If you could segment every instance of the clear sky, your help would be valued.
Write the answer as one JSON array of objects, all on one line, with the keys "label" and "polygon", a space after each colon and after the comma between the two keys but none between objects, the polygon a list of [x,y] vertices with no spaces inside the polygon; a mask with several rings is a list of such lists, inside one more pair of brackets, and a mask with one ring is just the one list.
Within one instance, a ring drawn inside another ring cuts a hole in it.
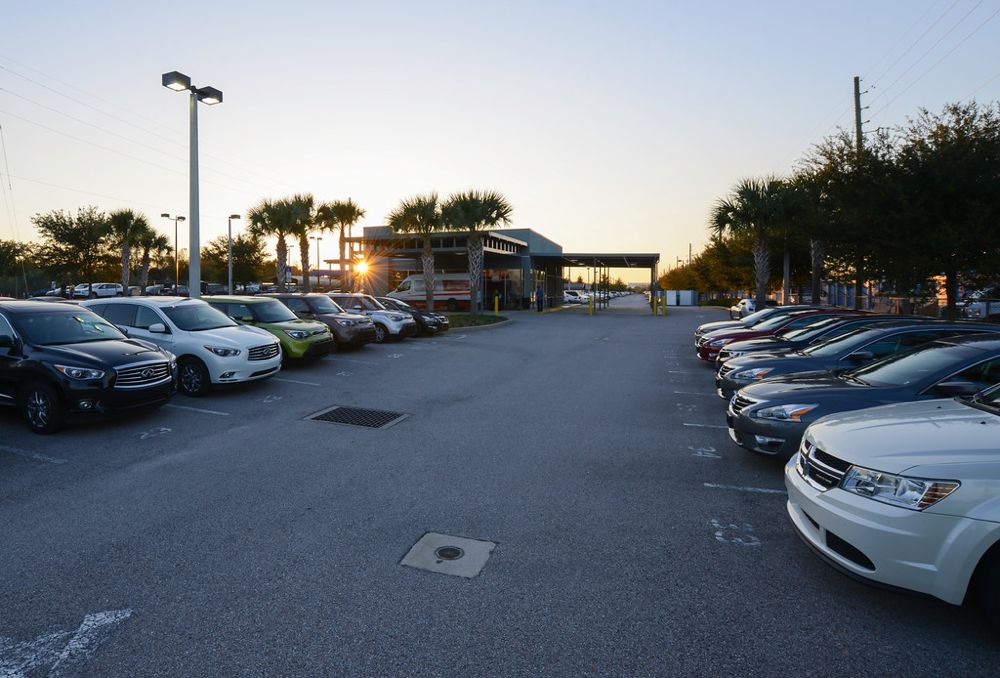
[{"label": "clear sky", "polygon": [[[160,86],[160,73],[176,69],[225,92],[223,105],[201,108],[202,242],[226,232],[226,215],[245,211],[262,197],[310,191],[320,200],[351,197],[369,212],[362,225],[377,225],[403,197],[436,189],[442,195],[471,187],[501,190],[514,206],[514,226],[534,228],[572,251],[661,252],[661,270],[704,244],[710,205],[743,176],[788,172],[798,157],[837,125],[852,126],[852,76],[863,76],[866,129],[900,125],[921,106],[936,110],[950,101],[1000,99],[1000,0],[880,0],[828,2],[362,2],[0,2],[0,117],[9,165],[0,194],[0,238],[33,238],[31,214],[86,205],[140,208],[167,234],[160,212],[187,213],[187,100]],[[334,256],[333,238],[324,242],[323,257]]]}]

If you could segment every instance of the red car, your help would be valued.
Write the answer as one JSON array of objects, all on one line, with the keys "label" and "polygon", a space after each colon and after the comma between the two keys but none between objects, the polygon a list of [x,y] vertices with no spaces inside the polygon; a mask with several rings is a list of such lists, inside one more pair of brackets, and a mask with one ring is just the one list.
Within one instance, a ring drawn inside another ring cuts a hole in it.
[{"label": "red car", "polygon": [[800,311],[767,319],[748,328],[737,327],[717,330],[704,335],[697,340],[696,351],[700,359],[714,362],[722,347],[732,342],[758,338],[775,335],[779,335],[783,332],[801,328],[819,320],[835,316],[858,315],[858,311],[843,310],[816,309]]}]

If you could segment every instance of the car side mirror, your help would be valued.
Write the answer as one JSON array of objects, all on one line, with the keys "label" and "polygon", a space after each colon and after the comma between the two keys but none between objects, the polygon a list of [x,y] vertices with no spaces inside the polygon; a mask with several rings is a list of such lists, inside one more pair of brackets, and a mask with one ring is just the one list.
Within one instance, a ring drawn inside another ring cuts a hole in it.
[{"label": "car side mirror", "polygon": [[972,382],[966,381],[951,381],[949,382],[943,382],[936,385],[932,388],[932,393],[940,397],[948,397],[967,396],[976,394],[981,390],[980,386]]},{"label": "car side mirror", "polygon": [[167,333],[167,329],[164,324],[160,323],[154,323],[147,328],[150,333],[165,334]]},{"label": "car side mirror", "polygon": [[874,353],[870,351],[858,351],[846,357],[853,362],[865,362],[873,360],[875,357]]}]

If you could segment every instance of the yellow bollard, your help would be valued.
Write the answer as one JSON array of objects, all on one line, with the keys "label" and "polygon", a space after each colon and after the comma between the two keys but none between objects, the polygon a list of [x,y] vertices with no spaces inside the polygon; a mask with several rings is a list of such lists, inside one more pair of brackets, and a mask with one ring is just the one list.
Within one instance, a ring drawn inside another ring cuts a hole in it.
[{"label": "yellow bollard", "polygon": [[593,315],[593,298],[589,296],[588,301],[588,315],[591,316]]},{"label": "yellow bollard", "polygon": [[499,297],[495,295],[494,298],[494,315],[497,316],[499,315]]},{"label": "yellow bollard", "polygon": [[666,298],[665,295],[662,299],[662,316],[666,316],[667,312],[666,305]]}]

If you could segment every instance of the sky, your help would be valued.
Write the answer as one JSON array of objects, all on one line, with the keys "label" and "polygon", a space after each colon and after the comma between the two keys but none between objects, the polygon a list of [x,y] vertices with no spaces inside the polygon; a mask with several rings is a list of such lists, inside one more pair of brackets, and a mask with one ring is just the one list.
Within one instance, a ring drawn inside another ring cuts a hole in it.
[{"label": "sky", "polygon": [[[789,173],[812,146],[840,126],[853,129],[853,76],[862,76],[865,130],[902,125],[922,107],[938,112],[947,102],[1000,100],[1000,0],[871,0],[759,2],[345,2],[17,2],[1,0],[0,17],[0,124],[6,157],[0,157],[0,239],[35,239],[32,214],[87,205],[142,210],[164,234],[174,230],[160,213],[188,214],[187,98],[160,86],[161,73],[178,70],[225,93],[221,106],[199,106],[202,242],[226,233],[228,214],[243,213],[263,198],[311,191],[319,201],[351,198],[368,212],[361,225],[379,225],[403,198],[436,190],[441,196],[470,188],[499,190],[513,205],[513,226],[534,229],[561,244],[566,252],[659,252],[661,272],[706,244],[711,205],[743,177]],[[321,255],[334,257],[335,235],[325,236]],[[648,274],[622,273],[627,280],[648,281]]]}]

